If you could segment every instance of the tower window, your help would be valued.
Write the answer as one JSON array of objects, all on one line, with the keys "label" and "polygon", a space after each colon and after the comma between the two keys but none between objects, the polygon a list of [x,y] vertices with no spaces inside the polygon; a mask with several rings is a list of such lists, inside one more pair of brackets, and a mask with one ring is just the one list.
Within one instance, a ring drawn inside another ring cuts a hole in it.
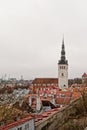
[{"label": "tower window", "polygon": [[65,66],[60,66],[60,69],[65,69]]},{"label": "tower window", "polygon": [[65,87],[66,87],[65,83],[64,86]]},{"label": "tower window", "polygon": [[64,73],[62,73],[62,76],[64,76]]},{"label": "tower window", "polygon": [[60,68],[61,70],[61,65]]}]

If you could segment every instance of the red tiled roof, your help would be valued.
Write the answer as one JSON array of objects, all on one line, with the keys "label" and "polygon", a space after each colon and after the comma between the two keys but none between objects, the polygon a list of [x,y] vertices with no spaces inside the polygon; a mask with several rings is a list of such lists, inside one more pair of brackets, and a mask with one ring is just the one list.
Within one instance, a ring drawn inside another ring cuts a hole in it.
[{"label": "red tiled roof", "polygon": [[63,97],[65,98],[59,97],[61,98],[57,98],[56,101],[57,104],[69,104],[71,99],[72,98],[67,98]]},{"label": "red tiled roof", "polygon": [[37,122],[44,119],[45,118],[46,118],[55,113],[59,111],[60,110],[62,109],[60,108],[61,109],[58,108],[54,108],[56,109],[52,109],[48,111],[41,113],[43,114],[38,115],[34,115],[35,121],[36,122]]},{"label": "red tiled roof", "polygon": [[44,117],[48,117],[49,115],[45,112],[41,115]]},{"label": "red tiled roof", "polygon": [[48,97],[44,98],[46,97],[41,97],[41,101],[50,101],[54,98],[52,97]]},{"label": "red tiled roof", "polygon": [[34,84],[50,84],[55,83],[53,84],[58,84],[58,78],[37,78],[31,83]]},{"label": "red tiled roof", "polygon": [[22,124],[34,118],[30,115],[25,118],[21,119],[17,121],[13,121],[15,122],[9,124],[5,126],[1,126],[0,129],[1,130],[8,130],[14,127]]},{"label": "red tiled roof", "polygon": [[72,92],[68,91],[57,91],[57,95],[64,94],[66,98],[67,97],[70,97],[72,94]]},{"label": "red tiled roof", "polygon": [[74,99],[79,98],[81,95],[81,93],[79,92],[73,92],[72,97]]}]

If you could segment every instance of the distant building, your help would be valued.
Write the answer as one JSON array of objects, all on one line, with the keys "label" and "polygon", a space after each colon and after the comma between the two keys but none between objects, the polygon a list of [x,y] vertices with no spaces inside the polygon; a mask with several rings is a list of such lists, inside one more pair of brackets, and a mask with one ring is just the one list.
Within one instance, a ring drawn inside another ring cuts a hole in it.
[{"label": "distant building", "polygon": [[58,63],[58,85],[60,89],[63,89],[68,88],[68,61],[67,61],[65,56],[65,52],[64,39],[62,41],[62,47],[61,54],[61,58]]},{"label": "distant building", "polygon": [[34,111],[36,112],[40,111],[41,107],[42,107],[42,103],[39,95],[37,94],[30,94],[26,97],[28,98],[29,106],[31,106]]},{"label": "distant building", "polygon": [[38,86],[36,87],[41,86],[41,87],[44,86],[42,87],[53,86],[57,86],[61,89],[65,89],[68,88],[68,61],[66,60],[65,53],[64,39],[63,38],[62,43],[61,58],[58,62],[58,78],[37,78],[32,82],[32,86]]},{"label": "distant building", "polygon": [[83,84],[87,84],[87,74],[85,72],[82,76],[82,82]]},{"label": "distant building", "polygon": [[0,130],[35,130],[35,126],[34,119],[32,116],[28,116],[28,117],[21,119],[18,120],[11,123],[7,125],[2,126],[1,125]]},{"label": "distant building", "polygon": [[32,82],[32,86],[41,86],[45,87],[50,86],[58,86],[58,78],[37,78]]}]

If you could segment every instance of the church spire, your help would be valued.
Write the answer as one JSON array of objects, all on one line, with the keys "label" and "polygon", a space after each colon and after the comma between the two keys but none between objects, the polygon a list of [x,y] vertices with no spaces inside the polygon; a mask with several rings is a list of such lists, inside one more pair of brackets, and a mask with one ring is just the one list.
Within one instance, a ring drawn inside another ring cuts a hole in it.
[{"label": "church spire", "polygon": [[61,59],[59,60],[59,64],[68,64],[65,56],[65,49],[64,40],[64,36],[62,40],[62,44],[61,55]]},{"label": "church spire", "polygon": [[64,41],[64,37],[63,36],[62,42],[61,53],[61,57],[58,63],[58,85],[60,89],[64,89],[68,88],[68,61],[66,60],[65,49]]},{"label": "church spire", "polygon": [[65,48],[64,43],[64,39],[63,37],[62,43],[62,47],[61,54],[61,59],[63,56],[65,60]]}]

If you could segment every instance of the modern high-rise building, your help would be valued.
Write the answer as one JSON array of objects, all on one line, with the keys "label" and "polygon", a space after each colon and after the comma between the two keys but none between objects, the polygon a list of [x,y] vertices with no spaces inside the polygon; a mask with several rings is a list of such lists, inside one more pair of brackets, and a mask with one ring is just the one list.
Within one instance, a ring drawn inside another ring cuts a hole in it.
[{"label": "modern high-rise building", "polygon": [[68,61],[66,59],[65,52],[64,39],[63,37],[62,44],[61,57],[61,58],[58,62],[58,85],[60,89],[63,89],[68,88]]}]

